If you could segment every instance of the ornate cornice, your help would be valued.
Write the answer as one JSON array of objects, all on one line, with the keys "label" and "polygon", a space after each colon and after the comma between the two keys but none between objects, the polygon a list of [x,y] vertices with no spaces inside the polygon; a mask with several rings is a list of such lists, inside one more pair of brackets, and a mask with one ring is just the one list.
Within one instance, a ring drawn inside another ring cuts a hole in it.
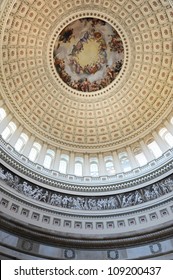
[{"label": "ornate cornice", "polygon": [[93,239],[90,238],[89,240],[85,239],[80,240],[78,239],[67,237],[66,238],[59,236],[55,233],[37,228],[30,225],[29,226],[23,223],[18,222],[7,218],[0,214],[1,228],[7,231],[11,232],[16,235],[19,235],[25,238],[39,242],[45,243],[52,244],[63,247],[67,247],[87,249],[98,249],[100,248],[105,249],[110,248],[129,247],[134,245],[136,246],[141,244],[145,244],[157,240],[157,241],[172,237],[173,233],[173,226],[168,226],[163,229],[150,232],[144,234],[140,233],[135,233],[135,237],[133,234],[121,239],[121,235],[119,238],[108,238],[103,240]]}]

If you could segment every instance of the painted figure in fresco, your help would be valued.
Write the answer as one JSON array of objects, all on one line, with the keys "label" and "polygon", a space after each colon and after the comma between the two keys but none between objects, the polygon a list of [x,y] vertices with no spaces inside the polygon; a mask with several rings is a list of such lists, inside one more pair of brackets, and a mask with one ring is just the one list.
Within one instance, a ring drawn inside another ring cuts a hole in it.
[{"label": "painted figure in fresco", "polygon": [[[107,23],[101,20],[94,18],[86,18],[77,20],[61,32],[56,42],[54,52],[54,62],[56,70],[60,77],[67,85],[76,90],[86,92],[91,92],[99,90],[109,85],[117,76],[122,68],[124,52],[123,43],[118,33]],[[81,63],[78,56],[84,49],[84,44],[91,44],[91,52],[93,43],[98,43],[98,48],[97,59],[93,63],[91,62],[85,65]],[[108,68],[106,72],[106,65],[108,65]]]},{"label": "painted figure in fresco", "polygon": [[60,36],[59,40],[65,42],[63,43],[69,42],[72,37],[73,33],[73,29],[69,29],[71,30],[67,30],[63,32]]},{"label": "painted figure in fresco", "polygon": [[87,77],[82,83],[82,91],[87,92],[89,91],[89,87],[90,83],[87,79]]},{"label": "painted figure in fresco", "polygon": [[83,44],[81,38],[78,43],[76,45],[76,52],[79,53],[82,49],[83,51]]},{"label": "painted figure in fresco", "polygon": [[87,42],[89,38],[89,32],[87,30],[81,40],[83,42]]}]

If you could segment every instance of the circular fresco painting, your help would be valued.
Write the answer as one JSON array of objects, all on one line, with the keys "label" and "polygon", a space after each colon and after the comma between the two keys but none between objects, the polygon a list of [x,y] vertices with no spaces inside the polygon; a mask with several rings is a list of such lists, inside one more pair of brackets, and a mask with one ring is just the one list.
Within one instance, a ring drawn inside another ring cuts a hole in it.
[{"label": "circular fresco painting", "polygon": [[91,92],[100,90],[104,88],[114,81],[118,75],[122,67],[124,58],[124,49],[122,39],[116,30],[109,24],[99,19],[93,18],[83,18],[75,21],[68,25],[59,35],[55,43],[54,50],[54,65],[59,76],[67,85],[76,90],[84,92]]}]

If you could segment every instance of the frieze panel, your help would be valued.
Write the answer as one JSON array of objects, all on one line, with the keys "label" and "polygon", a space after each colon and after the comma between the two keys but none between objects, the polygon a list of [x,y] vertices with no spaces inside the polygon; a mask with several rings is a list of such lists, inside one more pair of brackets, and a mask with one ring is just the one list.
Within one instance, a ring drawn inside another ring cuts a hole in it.
[{"label": "frieze panel", "polygon": [[0,179],[4,181],[7,185],[17,192],[31,199],[45,203],[57,207],[71,209],[87,211],[101,211],[117,209],[129,207],[142,204],[146,202],[154,200],[169,193],[173,192],[173,174],[164,179],[150,185],[137,190],[126,192],[119,194],[114,195],[104,196],[95,197],[70,195],[47,189],[31,183],[25,180],[14,174],[1,165],[0,170]]}]

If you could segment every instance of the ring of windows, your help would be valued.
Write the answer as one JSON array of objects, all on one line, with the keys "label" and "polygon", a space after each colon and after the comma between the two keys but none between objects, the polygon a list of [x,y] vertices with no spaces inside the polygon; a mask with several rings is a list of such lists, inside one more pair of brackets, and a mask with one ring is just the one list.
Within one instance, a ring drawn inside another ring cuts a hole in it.
[{"label": "ring of windows", "polygon": [[[107,176],[115,175],[119,171],[123,172],[127,172],[131,171],[134,167],[134,161],[137,168],[145,165],[149,162],[149,158],[146,156],[146,150],[152,159],[156,159],[162,156],[163,152],[156,140],[152,137],[145,142],[145,149],[139,146],[131,150],[133,157],[125,150],[117,153],[117,157],[115,158],[112,153],[104,155],[102,155],[102,162],[100,162],[99,156],[89,156],[88,164],[86,164],[85,155],[78,155],[74,156],[74,160],[70,158],[70,153],[66,154],[64,151],[59,157],[58,161],[55,150],[48,148],[45,150],[43,150],[43,145],[38,141],[33,141],[32,146],[30,143],[30,147],[28,155],[28,159],[33,162],[37,163],[41,157],[42,161],[42,165],[47,169],[52,169],[57,171],[63,174],[71,173],[77,176],[83,176],[87,175],[93,177],[97,177],[101,175],[109,175]],[[173,116],[170,120],[169,124],[171,131],[168,130],[168,128],[163,126],[158,132],[158,138],[159,136],[168,148],[168,149],[173,147]],[[28,135],[22,131],[17,138],[15,143],[14,148],[18,153],[25,155],[25,149],[30,140]],[[5,141],[10,143],[11,138],[17,133],[17,125],[13,121],[9,121],[8,123],[0,133],[1,136]],[[0,108],[0,123],[2,123],[8,116],[6,112],[3,108]],[[88,169],[86,173],[87,167]]]}]

